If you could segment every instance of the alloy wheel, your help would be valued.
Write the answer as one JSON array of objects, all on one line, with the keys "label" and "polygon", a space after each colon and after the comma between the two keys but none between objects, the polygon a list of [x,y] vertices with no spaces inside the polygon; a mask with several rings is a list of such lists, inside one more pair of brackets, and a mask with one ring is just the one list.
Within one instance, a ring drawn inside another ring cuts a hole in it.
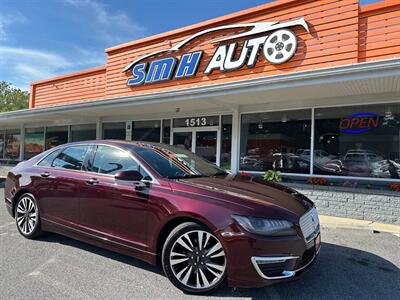
[{"label": "alloy wheel", "polygon": [[30,197],[26,196],[20,199],[17,205],[16,213],[16,217],[17,225],[21,232],[25,235],[29,235],[33,233],[37,225],[38,219],[37,207],[34,201]]},{"label": "alloy wheel", "polygon": [[176,240],[171,249],[169,256],[169,263],[173,273],[179,282],[187,287],[194,289],[210,289],[219,284],[225,275],[226,267],[226,259],[224,250],[221,244],[217,238],[209,232],[202,230],[193,230],[182,235]]}]

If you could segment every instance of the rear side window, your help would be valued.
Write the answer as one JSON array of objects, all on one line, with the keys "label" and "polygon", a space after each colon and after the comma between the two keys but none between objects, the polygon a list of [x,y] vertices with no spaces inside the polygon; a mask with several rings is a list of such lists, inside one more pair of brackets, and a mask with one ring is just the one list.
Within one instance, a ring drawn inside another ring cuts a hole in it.
[{"label": "rear side window", "polygon": [[139,171],[140,169],[139,164],[131,157],[129,153],[112,147],[106,146],[98,146],[93,162],[91,171],[100,173],[105,174],[115,175],[117,172],[122,171],[135,170]]},{"label": "rear side window", "polygon": [[85,170],[84,165],[85,157],[89,150],[89,146],[73,146],[65,149],[57,156],[53,162],[52,166],[55,167],[73,170]]},{"label": "rear side window", "polygon": [[58,155],[60,151],[61,150],[55,150],[57,151],[53,151],[49,154],[37,164],[38,166],[47,167],[51,167],[54,160]]}]

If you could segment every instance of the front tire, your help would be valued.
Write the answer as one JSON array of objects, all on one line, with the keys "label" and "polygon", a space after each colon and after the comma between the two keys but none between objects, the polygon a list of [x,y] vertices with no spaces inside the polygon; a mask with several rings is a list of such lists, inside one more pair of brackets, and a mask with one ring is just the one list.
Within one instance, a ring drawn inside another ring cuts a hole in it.
[{"label": "front tire", "polygon": [[39,209],[36,200],[32,194],[27,193],[20,196],[15,206],[15,217],[17,228],[21,235],[29,239],[34,239],[40,236],[42,233],[40,221]]},{"label": "front tire", "polygon": [[206,293],[218,288],[224,282],[226,275],[226,267],[227,263],[225,253],[221,243],[216,236],[205,227],[199,224],[191,222],[187,222],[179,225],[170,233],[163,247],[162,256],[162,264],[165,274],[174,285],[185,292],[196,294],[201,294]]}]

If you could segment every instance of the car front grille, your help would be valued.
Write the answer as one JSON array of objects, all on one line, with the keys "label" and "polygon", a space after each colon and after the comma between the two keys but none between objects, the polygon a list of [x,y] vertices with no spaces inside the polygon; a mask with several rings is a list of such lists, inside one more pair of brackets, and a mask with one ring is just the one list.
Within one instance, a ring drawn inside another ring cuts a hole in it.
[{"label": "car front grille", "polygon": [[311,240],[318,234],[320,227],[319,219],[317,211],[315,207],[314,207],[306,213],[300,218],[300,227],[303,235],[307,243]]}]

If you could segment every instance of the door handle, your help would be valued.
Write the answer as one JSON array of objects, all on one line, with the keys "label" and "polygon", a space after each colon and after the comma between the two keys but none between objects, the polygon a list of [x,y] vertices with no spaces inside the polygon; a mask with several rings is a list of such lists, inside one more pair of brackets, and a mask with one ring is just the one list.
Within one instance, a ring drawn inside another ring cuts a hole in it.
[{"label": "door handle", "polygon": [[95,178],[91,178],[87,180],[86,179],[86,183],[93,185],[100,183],[99,182],[99,180]]},{"label": "door handle", "polygon": [[40,176],[46,178],[50,176],[51,174],[50,173],[46,171],[47,172],[44,172],[40,173]]}]

